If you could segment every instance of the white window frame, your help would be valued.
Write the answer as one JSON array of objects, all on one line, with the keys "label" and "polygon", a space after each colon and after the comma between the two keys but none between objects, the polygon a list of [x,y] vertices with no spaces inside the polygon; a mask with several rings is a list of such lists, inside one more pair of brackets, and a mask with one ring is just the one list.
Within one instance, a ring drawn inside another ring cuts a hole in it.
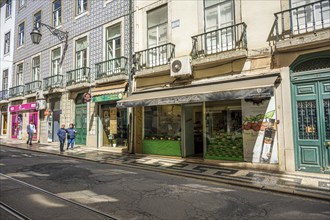
[{"label": "white window frame", "polygon": [[[61,47],[58,47],[54,48],[50,51],[51,55],[50,57],[51,61],[50,63],[51,65],[51,75],[49,76],[61,75],[61,66],[60,64],[62,52],[62,48]],[[60,54],[58,58],[54,59],[53,57],[53,53],[56,52],[54,51],[59,49],[60,50]],[[52,64],[56,64],[55,72],[54,69],[54,65]],[[53,73],[57,72],[56,73],[56,74]]]},{"label": "white window frame", "polygon": [[[16,66],[16,78],[15,83],[16,81],[16,86],[24,85],[23,84],[23,76],[24,68],[24,64],[22,61],[20,64],[19,62]],[[20,70],[20,66],[22,66],[21,71]]]},{"label": "white window frame", "polygon": [[[62,0],[54,0],[52,3],[52,19],[53,27],[58,27],[62,25]],[[60,2],[60,6],[59,8],[55,10],[54,5],[55,7],[55,2]]]},{"label": "white window frame", "polygon": [[11,17],[12,13],[12,0],[6,0],[6,8],[5,17],[6,19],[10,17]]},{"label": "white window frame", "polygon": [[[81,16],[82,15],[88,12],[89,8],[89,0],[75,0],[75,17]],[[84,8],[84,4],[86,3],[86,8]]]},{"label": "white window frame", "polygon": [[[19,24],[18,27],[18,47],[20,47],[24,45],[25,31],[25,22],[23,22]],[[23,29],[21,29],[21,25],[23,25]]]},{"label": "white window frame", "polygon": [[[41,80],[41,73],[40,75],[41,71],[40,72],[41,64],[41,59],[40,55],[38,55],[33,57],[32,58],[31,64],[32,68],[32,83],[33,81],[37,81]],[[39,64],[37,65],[35,64],[35,60],[38,59],[39,59]]]},{"label": "white window frame", "polygon": [[[9,69],[5,69],[4,71],[3,69],[2,80],[2,90],[8,90],[8,81],[9,73]],[[6,72],[6,76],[5,74]]]},{"label": "white window frame", "polygon": [[[33,25],[35,25],[35,29],[36,28],[40,30],[41,28],[41,23],[40,25],[42,18],[42,13],[43,12],[40,11],[36,12],[33,16]],[[39,15],[40,13],[40,19],[37,20],[37,15]]]},{"label": "white window frame", "polygon": [[18,5],[19,10],[20,9],[24,7],[26,4],[26,0],[19,0]]},{"label": "white window frame", "polygon": [[10,31],[6,33],[4,37],[4,54],[6,54],[10,53],[10,36],[11,32]]}]

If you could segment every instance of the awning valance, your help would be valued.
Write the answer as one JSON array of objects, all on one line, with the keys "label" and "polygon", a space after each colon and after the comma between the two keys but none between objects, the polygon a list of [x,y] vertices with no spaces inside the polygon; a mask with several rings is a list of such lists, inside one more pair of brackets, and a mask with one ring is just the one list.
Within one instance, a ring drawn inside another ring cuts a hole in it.
[{"label": "awning valance", "polygon": [[246,78],[243,80],[232,81],[219,83],[196,86],[191,86],[182,88],[161,90],[156,91],[135,93],[132,95],[116,103],[118,107],[150,106],[173,104],[193,103],[207,101],[217,101],[221,100],[238,99],[269,97],[273,96],[274,92],[274,84],[279,75],[275,74],[266,76],[261,76],[257,78]]}]

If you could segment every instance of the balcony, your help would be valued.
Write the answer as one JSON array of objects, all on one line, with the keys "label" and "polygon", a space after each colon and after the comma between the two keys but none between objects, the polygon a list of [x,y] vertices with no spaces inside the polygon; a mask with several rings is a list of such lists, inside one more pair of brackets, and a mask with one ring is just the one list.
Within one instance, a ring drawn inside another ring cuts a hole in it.
[{"label": "balcony", "polygon": [[4,90],[0,91],[0,101],[7,100],[8,98],[8,90]]},{"label": "balcony", "polygon": [[96,66],[96,83],[120,80],[127,79],[128,77],[127,69],[128,63],[128,59],[125,57],[120,57],[118,58],[117,58],[105,61],[95,64]]},{"label": "balcony", "polygon": [[19,97],[20,96],[24,96],[24,85],[21,85],[17,86],[9,88],[9,98]]},{"label": "balcony", "polygon": [[175,45],[171,43],[167,43],[159,46],[154,47],[141,51],[135,53],[134,63],[135,63],[137,72],[138,71],[143,71],[141,70],[152,68],[169,64],[171,59],[175,57]]},{"label": "balcony", "polygon": [[193,60],[192,63],[195,66],[211,65],[216,63],[219,64],[222,62],[226,62],[230,60],[236,59],[243,58],[247,56],[247,48],[246,25],[243,21],[242,23],[237,24],[218,29],[213,31],[209,31],[198,35],[192,36],[192,47],[191,56]]},{"label": "balcony", "polygon": [[80,68],[73,70],[67,72],[67,77],[66,84],[67,86],[71,86],[83,83],[89,83],[90,81],[90,68],[88,67],[83,67],[81,68]]},{"label": "balcony", "polygon": [[37,81],[33,81],[29,83],[26,83],[25,86],[25,93],[26,95],[29,94],[35,93],[36,91],[41,90],[42,86],[42,81],[38,80]]},{"label": "balcony", "polygon": [[58,88],[62,88],[63,86],[63,75],[55,75],[53,76],[47,77],[43,79],[44,90],[46,90]]},{"label": "balcony", "polygon": [[269,36],[267,41],[273,41],[278,51],[299,50],[303,46],[307,49],[321,46],[325,46],[330,45],[329,41],[330,35],[330,5],[329,7],[330,0],[322,0],[292,8],[274,14],[275,20]]}]

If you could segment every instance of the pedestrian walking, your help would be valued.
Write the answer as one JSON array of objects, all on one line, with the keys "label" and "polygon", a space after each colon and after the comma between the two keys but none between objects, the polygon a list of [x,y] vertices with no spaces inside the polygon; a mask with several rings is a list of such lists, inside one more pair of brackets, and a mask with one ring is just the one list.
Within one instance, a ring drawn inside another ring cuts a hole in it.
[{"label": "pedestrian walking", "polygon": [[77,132],[75,128],[74,129],[74,125],[72,122],[69,126],[69,128],[67,130],[68,136],[67,145],[67,149],[73,149],[75,141],[75,137]]},{"label": "pedestrian walking", "polygon": [[67,132],[65,128],[65,124],[62,124],[60,129],[57,132],[58,137],[60,142],[60,152],[64,152],[64,145],[66,138],[66,134]]},{"label": "pedestrian walking", "polygon": [[31,120],[29,124],[27,126],[27,131],[28,137],[27,144],[32,145],[32,138],[34,133],[36,133],[36,129],[34,124],[32,120]]}]

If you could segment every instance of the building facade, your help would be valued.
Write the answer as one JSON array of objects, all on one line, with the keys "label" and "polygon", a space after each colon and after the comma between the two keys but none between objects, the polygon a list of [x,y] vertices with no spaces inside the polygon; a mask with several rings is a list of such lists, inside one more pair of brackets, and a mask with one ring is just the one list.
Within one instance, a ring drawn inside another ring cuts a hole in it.
[{"label": "building facade", "polygon": [[[235,1],[231,0],[217,1],[138,1],[134,9],[135,15],[134,37],[135,41],[135,54],[134,58],[135,70],[132,95],[117,104],[122,107],[134,107],[134,151],[138,153],[200,158],[205,160],[226,161],[237,161],[244,166],[251,164],[256,168],[285,171],[303,170],[313,172],[329,172],[329,145],[327,136],[329,128],[328,85],[327,77],[330,70],[325,63],[329,63],[329,1],[277,1],[268,1],[263,3],[262,8],[256,6],[254,1]],[[316,75],[310,68],[301,87],[293,82],[299,71],[304,71],[301,66],[307,66],[303,62],[308,58],[304,56],[297,60],[300,55],[306,54],[319,51],[320,60],[315,62],[315,69],[321,68]],[[307,90],[319,93],[305,97]],[[295,91],[302,91],[302,101]],[[319,122],[315,122],[316,108],[318,117]],[[307,131],[307,139],[301,140]],[[314,142],[318,138],[318,149]],[[306,114],[314,114],[306,119]],[[310,88],[305,87],[308,80]]]},{"label": "building facade", "polygon": [[[127,110],[116,110],[116,101],[127,95],[126,91],[128,79],[129,33],[129,3],[123,0],[105,1],[82,0],[70,1],[59,0],[49,1],[44,1],[26,1],[24,7],[16,8],[16,17],[15,28],[17,32],[13,38],[14,44],[13,81],[13,86],[9,89],[11,138],[26,139],[25,127],[31,119],[35,124],[37,129],[34,139],[42,143],[59,141],[56,133],[62,123],[69,127],[69,123],[74,123],[77,130],[76,144],[84,146],[86,145],[94,147],[108,146],[112,144],[112,139],[119,138],[118,145],[126,145]],[[39,45],[32,44],[29,34],[35,29],[39,30],[42,36]],[[118,122],[118,126],[110,128],[110,124],[103,123],[109,119]],[[66,33],[68,37],[60,38],[56,34],[56,29]],[[112,118],[104,117],[106,110],[117,114],[107,114]]]},{"label": "building facade", "polygon": [[15,24],[15,7],[17,7],[16,1],[8,0],[2,0],[0,3],[0,50],[0,63],[1,61],[0,70],[0,131],[0,135],[9,138],[9,127],[8,123],[9,119],[8,108],[8,90],[11,85],[13,69],[12,67],[13,62],[14,46]]}]

